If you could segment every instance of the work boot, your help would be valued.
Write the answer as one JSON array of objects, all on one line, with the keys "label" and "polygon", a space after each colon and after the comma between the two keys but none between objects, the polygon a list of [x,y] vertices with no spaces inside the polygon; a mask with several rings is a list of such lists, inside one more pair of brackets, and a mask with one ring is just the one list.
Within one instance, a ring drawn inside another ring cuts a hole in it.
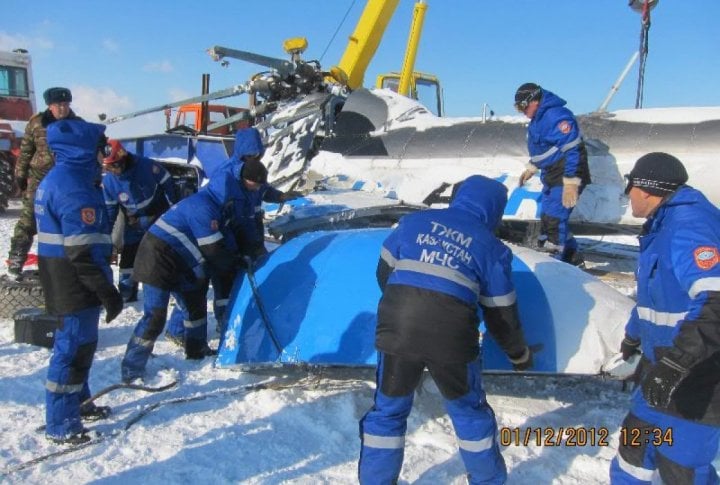
[{"label": "work boot", "polygon": [[569,249],[563,254],[562,261],[579,268],[585,268],[585,263],[584,258],[581,253],[574,249]]},{"label": "work boot", "polygon": [[23,266],[23,262],[12,256],[8,260],[8,267],[7,271],[9,276],[13,279],[20,279],[22,275]]},{"label": "work boot", "polygon": [[11,239],[7,262],[8,266],[8,273],[17,280],[21,279],[24,265],[26,261],[28,253],[32,245],[32,240],[28,241],[22,239],[18,240],[14,235]]},{"label": "work boot", "polygon": [[80,411],[80,415],[82,420],[87,422],[91,422],[99,420],[107,419],[110,415],[112,411],[111,407],[107,406],[97,406],[91,403],[90,405],[81,406]]},{"label": "work boot", "polygon": [[125,367],[121,365],[121,380],[123,384],[143,384],[144,370],[132,370],[131,368]]},{"label": "work boot", "polygon": [[123,295],[124,304],[125,303],[130,303],[138,301],[138,287],[136,286],[135,285],[129,295]]},{"label": "work boot", "polygon": [[83,428],[80,432],[73,433],[63,437],[59,437],[48,435],[45,436],[49,441],[55,444],[66,445],[77,445],[89,442],[92,438],[87,434],[90,430]]},{"label": "work boot", "polygon": [[124,303],[129,303],[138,301],[138,290],[139,284],[130,280],[121,281],[119,283],[118,288],[123,299]]},{"label": "work boot", "polygon": [[188,339],[185,343],[185,354],[187,360],[201,360],[206,357],[213,356],[217,355],[217,350],[210,347],[205,341],[192,339]]}]

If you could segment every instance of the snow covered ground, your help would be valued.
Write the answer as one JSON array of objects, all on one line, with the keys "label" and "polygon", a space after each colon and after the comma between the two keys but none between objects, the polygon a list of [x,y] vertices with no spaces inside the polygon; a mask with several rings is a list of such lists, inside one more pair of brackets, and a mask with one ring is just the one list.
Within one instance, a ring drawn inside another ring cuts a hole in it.
[{"label": "snow covered ground", "polygon": [[[92,424],[92,428],[111,437],[96,444],[17,470],[34,458],[64,449],[48,442],[37,428],[44,423],[44,383],[50,350],[14,342],[13,321],[0,318],[0,483],[149,483],[239,483],[262,484],[293,483],[355,483],[359,443],[357,422],[371,404],[374,386],[372,369],[310,371],[301,369],[270,369],[248,372],[215,369],[210,361],[186,362],[180,349],[161,337],[148,367],[148,385],[159,385],[178,380],[178,386],[155,395],[132,390],[117,390],[99,399],[98,404],[113,406],[114,413],[109,420]],[[497,414],[502,438],[511,442],[502,448],[509,472],[508,484],[545,483],[570,484],[607,483],[609,463],[616,451],[619,425],[629,405],[629,393],[622,391],[620,383],[596,378],[489,375],[485,378],[488,399]],[[401,483],[438,484],[464,483],[464,469],[458,454],[450,421],[446,417],[439,394],[428,380],[418,393],[410,420]],[[141,312],[140,303],[127,306],[117,320],[100,326],[99,344],[89,381],[94,392],[119,381],[119,367],[126,343]],[[610,258],[590,264],[627,273],[607,279],[627,294],[633,294],[627,259]],[[20,205],[15,200],[8,211],[0,217],[0,253],[4,260]],[[586,430],[587,442],[577,446],[557,434],[569,428]],[[584,243],[595,246],[613,244],[601,239]],[[537,437],[551,437],[549,444],[536,444]]]}]

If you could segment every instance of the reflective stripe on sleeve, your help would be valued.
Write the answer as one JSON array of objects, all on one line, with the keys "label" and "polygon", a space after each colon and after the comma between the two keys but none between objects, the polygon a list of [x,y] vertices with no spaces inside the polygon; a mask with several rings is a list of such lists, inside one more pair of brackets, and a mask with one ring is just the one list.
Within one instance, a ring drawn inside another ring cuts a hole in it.
[{"label": "reflective stripe on sleeve", "polygon": [[563,153],[579,145],[582,140],[582,137],[578,136],[576,139],[562,146],[560,149]]},{"label": "reflective stripe on sleeve", "polygon": [[217,232],[208,236],[200,238],[197,239],[197,241],[200,246],[209,245],[214,243],[222,239],[223,239],[222,233],[218,232]]},{"label": "reflective stripe on sleeve", "polygon": [[110,234],[94,233],[89,234],[83,234],[75,235],[64,237],[63,246],[77,246],[93,244],[112,244],[112,240]]},{"label": "reflective stripe on sleeve", "polygon": [[186,235],[179,231],[174,227],[168,224],[162,219],[158,219],[155,223],[155,225],[179,241],[193,256],[199,262],[203,261],[202,255],[197,247],[190,241]]},{"label": "reflective stripe on sleeve", "polygon": [[704,291],[720,291],[720,277],[711,277],[709,278],[704,278],[696,280],[691,287],[688,293],[690,297],[694,299],[698,294]]},{"label": "reflective stripe on sleeve", "polygon": [[536,155],[530,158],[531,163],[536,164],[538,164],[545,160],[549,158],[559,151],[560,150],[556,147],[554,146],[542,154]]},{"label": "reflective stripe on sleeve", "polygon": [[135,210],[139,210],[143,209],[149,205],[151,204],[155,197],[158,189],[158,187],[156,186],[151,196],[139,202],[134,205]]},{"label": "reflective stripe on sleeve", "polygon": [[63,245],[64,241],[64,236],[61,234],[57,234],[42,232],[38,232],[37,236],[38,240],[38,243],[48,244]]},{"label": "reflective stripe on sleeve", "polygon": [[667,312],[659,312],[647,307],[637,307],[637,310],[639,318],[649,321],[657,325],[670,326],[674,326],[678,321],[683,319],[686,315],[686,312],[673,313]]},{"label": "reflective stripe on sleeve", "polygon": [[481,304],[486,307],[503,307],[512,305],[516,300],[516,293],[513,289],[513,291],[505,295],[490,297],[481,295],[479,298]]},{"label": "reflective stripe on sleeve", "polygon": [[363,433],[363,441],[362,445],[367,447],[385,449],[400,449],[404,448],[405,442],[405,436],[381,436]]},{"label": "reflective stripe on sleeve", "polygon": [[380,256],[389,266],[394,267],[397,261],[395,257],[391,254],[389,250],[384,247],[382,247]]}]

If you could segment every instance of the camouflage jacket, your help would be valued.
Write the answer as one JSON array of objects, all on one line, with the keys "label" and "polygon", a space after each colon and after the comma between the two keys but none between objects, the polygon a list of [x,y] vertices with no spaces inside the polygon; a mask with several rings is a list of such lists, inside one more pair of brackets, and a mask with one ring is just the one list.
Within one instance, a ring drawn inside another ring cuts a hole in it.
[{"label": "camouflage jacket", "polygon": [[[15,180],[27,179],[28,189],[34,190],[42,179],[54,165],[53,157],[46,140],[46,129],[48,125],[56,120],[51,111],[48,109],[33,116],[27,123],[20,147],[20,154],[15,167]],[[66,119],[79,119],[72,110]]]}]

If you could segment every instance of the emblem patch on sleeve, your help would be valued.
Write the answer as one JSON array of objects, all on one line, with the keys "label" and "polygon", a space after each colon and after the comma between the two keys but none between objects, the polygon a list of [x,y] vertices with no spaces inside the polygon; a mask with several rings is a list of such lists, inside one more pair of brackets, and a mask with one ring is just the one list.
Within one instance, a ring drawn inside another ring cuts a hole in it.
[{"label": "emblem patch on sleeve", "polygon": [[720,257],[718,253],[718,249],[716,247],[708,246],[701,246],[694,250],[694,257],[696,265],[701,269],[708,270],[712,268],[720,261]]},{"label": "emblem patch on sleeve", "polygon": [[558,128],[560,132],[564,134],[568,134],[571,130],[571,126],[569,122],[565,120],[563,120],[558,124]]},{"label": "emblem patch on sleeve", "polygon": [[96,217],[95,209],[93,208],[84,208],[82,209],[81,210],[81,220],[86,224],[91,225],[95,223]]}]

